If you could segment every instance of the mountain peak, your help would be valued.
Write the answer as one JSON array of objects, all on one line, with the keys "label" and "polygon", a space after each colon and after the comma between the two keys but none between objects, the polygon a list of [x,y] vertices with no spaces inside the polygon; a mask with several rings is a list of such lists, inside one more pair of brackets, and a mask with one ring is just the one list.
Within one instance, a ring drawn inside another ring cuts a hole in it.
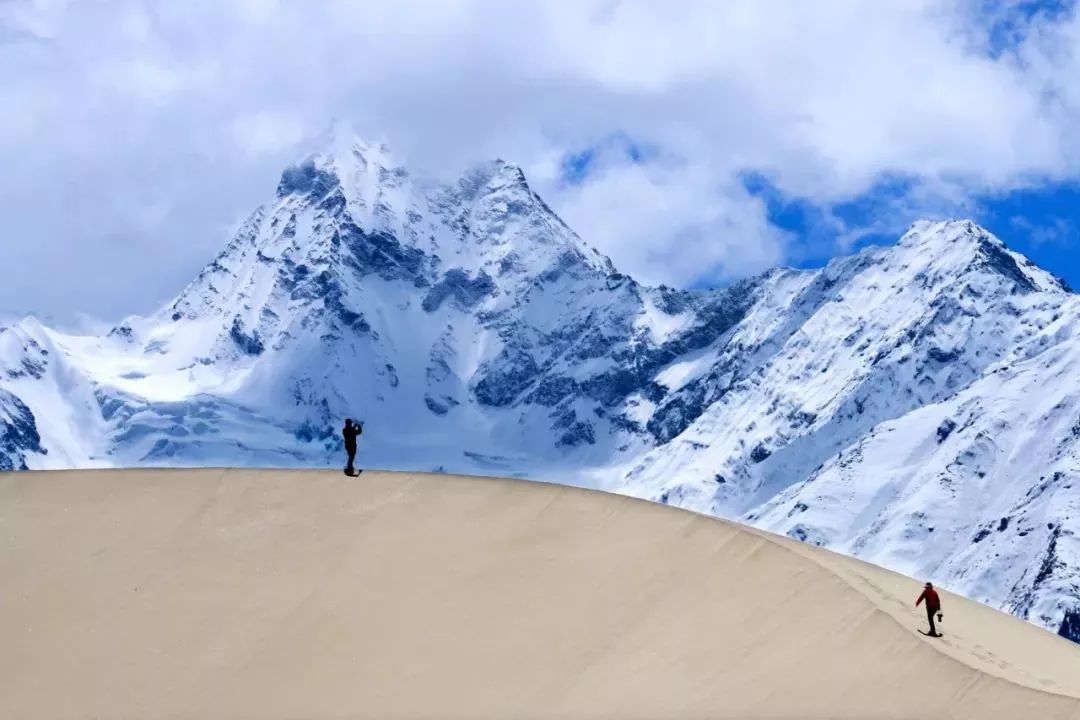
[{"label": "mountain peak", "polygon": [[473,165],[465,171],[458,182],[458,186],[463,195],[467,197],[476,197],[488,190],[503,189],[516,187],[528,191],[529,187],[523,171],[518,165],[507,162],[500,158]]},{"label": "mountain peak", "polygon": [[940,268],[954,267],[957,272],[979,271],[993,273],[1012,282],[1019,291],[1025,293],[1038,290],[1054,292],[1069,292],[1061,280],[1038,267],[1022,254],[1010,250],[1001,239],[970,219],[954,219],[934,221],[924,219],[914,222],[897,244],[898,248],[912,250],[920,254],[932,255],[933,263]]},{"label": "mountain peak", "polygon": [[[308,158],[317,167],[333,173],[342,179],[348,178],[367,183],[373,182],[382,183],[389,177],[404,177],[408,172],[397,162],[386,143],[366,140],[357,135],[337,132],[315,153]],[[366,176],[371,178],[365,181],[360,179]]]},{"label": "mountain peak", "polygon": [[899,241],[899,245],[912,246],[923,246],[970,241],[986,240],[1003,246],[1002,242],[986,230],[970,219],[958,219],[938,220],[920,219],[913,223]]},{"label": "mountain peak", "polygon": [[382,164],[392,164],[390,147],[382,140],[370,140],[365,138],[351,122],[335,119],[320,133],[315,138],[311,145],[311,155],[333,158],[343,158],[351,156],[360,156],[370,161]]},{"label": "mountain peak", "polygon": [[312,194],[317,197],[325,196],[332,189],[340,185],[351,195],[367,197],[378,193],[378,187],[399,187],[408,177],[407,171],[396,161],[386,142],[367,140],[361,137],[350,124],[342,121],[335,121],[310,144],[310,150],[302,160],[283,171],[277,190],[278,197],[294,194]]}]

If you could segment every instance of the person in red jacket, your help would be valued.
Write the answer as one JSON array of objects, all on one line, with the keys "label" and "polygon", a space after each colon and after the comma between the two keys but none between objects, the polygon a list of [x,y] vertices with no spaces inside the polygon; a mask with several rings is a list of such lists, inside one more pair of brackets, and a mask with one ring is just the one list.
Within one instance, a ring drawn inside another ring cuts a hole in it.
[{"label": "person in red jacket", "polygon": [[916,607],[925,601],[925,606],[929,623],[930,630],[929,635],[933,637],[940,637],[936,630],[935,621],[935,613],[941,620],[941,605],[939,597],[931,582],[927,582],[923,591],[916,601],[915,605]]}]

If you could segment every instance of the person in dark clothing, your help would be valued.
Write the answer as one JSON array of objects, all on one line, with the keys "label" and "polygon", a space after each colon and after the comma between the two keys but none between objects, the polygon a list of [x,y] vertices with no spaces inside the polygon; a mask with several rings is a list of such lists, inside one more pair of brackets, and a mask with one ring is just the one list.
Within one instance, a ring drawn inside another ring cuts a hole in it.
[{"label": "person in dark clothing", "polygon": [[347,464],[345,468],[345,473],[351,476],[356,475],[354,464],[355,458],[357,451],[357,438],[362,432],[362,425],[353,423],[351,419],[345,418],[342,434],[347,455]]},{"label": "person in dark clothing", "polygon": [[940,637],[936,630],[934,615],[938,615],[938,620],[941,620],[941,605],[939,597],[931,582],[927,582],[922,593],[915,602],[916,607],[925,601],[925,605],[930,629],[929,635],[933,637]]}]

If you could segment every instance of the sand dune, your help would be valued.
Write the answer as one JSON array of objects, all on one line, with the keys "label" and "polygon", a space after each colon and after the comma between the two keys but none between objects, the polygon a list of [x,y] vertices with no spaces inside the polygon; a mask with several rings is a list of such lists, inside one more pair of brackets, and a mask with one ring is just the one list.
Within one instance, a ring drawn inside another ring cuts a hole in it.
[{"label": "sand dune", "polygon": [[0,474],[0,717],[7,718],[782,718],[1080,718],[1080,647],[983,606],[944,594],[946,637],[931,640],[915,632],[926,620],[912,605],[921,583],[862,563],[728,523],[627,498],[550,485],[485,479],[369,472],[353,480],[333,471],[177,470]]}]

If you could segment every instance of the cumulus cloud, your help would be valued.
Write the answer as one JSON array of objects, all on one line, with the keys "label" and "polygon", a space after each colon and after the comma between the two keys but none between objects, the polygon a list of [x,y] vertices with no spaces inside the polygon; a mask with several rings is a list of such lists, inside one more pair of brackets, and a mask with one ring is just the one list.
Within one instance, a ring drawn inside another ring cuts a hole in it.
[{"label": "cumulus cloud", "polygon": [[548,196],[571,227],[587,229],[587,240],[604,253],[618,259],[620,268],[641,281],[651,284],[681,285],[699,278],[733,278],[750,274],[784,261],[788,235],[769,224],[764,200],[753,196],[737,178],[717,177],[708,166],[649,149],[629,147],[623,142],[606,141],[578,156],[579,171],[567,167],[567,161],[543,163],[528,173],[548,189]]},{"label": "cumulus cloud", "polygon": [[[1080,25],[1073,11],[1042,12],[1012,0],[753,0],[709,1],[595,0],[506,3],[489,0],[376,0],[360,3],[259,0],[104,0],[94,3],[18,0],[0,4],[0,160],[0,216],[5,220],[0,248],[0,310],[60,314],[81,310],[112,316],[146,310],[175,293],[226,240],[222,230],[269,196],[281,166],[292,160],[302,141],[336,117],[350,119],[364,134],[388,141],[405,163],[423,173],[450,176],[471,162],[498,156],[524,165],[534,185],[577,230],[629,272],[671,284],[723,281],[799,256],[800,240],[770,225],[764,206],[740,181],[746,172],[760,173],[783,195],[814,205],[841,247],[871,228],[904,226],[923,209],[965,206],[973,195],[1075,177],[1080,166],[1073,128],[1077,116]],[[885,178],[903,178],[906,189],[863,228],[837,226],[832,209],[875,188]],[[584,176],[569,184],[561,172],[565,157],[584,151],[598,155]],[[604,148],[615,132],[656,151],[635,159]]]}]

